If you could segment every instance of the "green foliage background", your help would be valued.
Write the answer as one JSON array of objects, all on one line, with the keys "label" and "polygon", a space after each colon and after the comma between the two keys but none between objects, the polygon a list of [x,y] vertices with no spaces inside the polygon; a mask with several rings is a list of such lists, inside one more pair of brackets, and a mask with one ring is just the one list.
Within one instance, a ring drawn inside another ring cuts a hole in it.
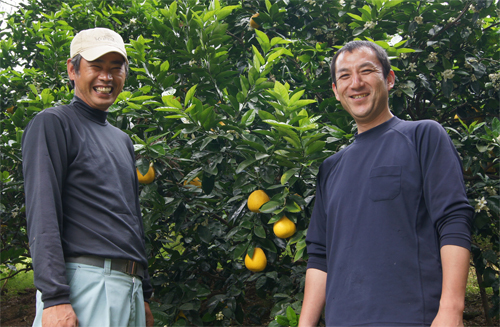
[{"label": "green foliage background", "polygon": [[[167,0],[120,1],[74,0],[61,1],[31,0],[5,20],[0,32],[1,180],[1,265],[13,268],[28,257],[20,145],[23,130],[36,113],[45,108],[69,102],[72,97],[65,66],[71,40],[80,29],[108,26],[123,35],[130,59],[130,73],[124,90],[109,111],[109,121],[130,135],[135,145],[138,169],[144,174],[152,161],[158,176],[152,184],[142,186],[140,195],[155,295],[153,307],[157,325],[200,325],[265,324],[289,306],[300,312],[306,260],[305,237],[314,201],[315,178],[320,162],[352,141],[356,126],[332,95],[329,62],[335,50],[354,38],[375,41],[389,52],[397,78],[389,103],[395,115],[407,120],[434,119],[447,128],[463,160],[465,180],[471,204],[477,208],[474,229],[473,262],[483,286],[492,287],[494,295],[490,315],[499,315],[499,237],[498,156],[500,152],[500,123],[497,119],[500,99],[499,4],[493,0],[411,1],[229,0],[225,1]],[[243,257],[259,246],[265,251],[269,264],[263,272],[253,274],[244,267]],[[285,215],[297,224],[297,233],[285,241],[274,236],[271,224]],[[248,195],[261,188],[272,198],[257,214],[245,208]],[[259,29],[249,28],[249,19],[254,13]],[[189,183],[197,177],[203,182],[201,188]]]}]

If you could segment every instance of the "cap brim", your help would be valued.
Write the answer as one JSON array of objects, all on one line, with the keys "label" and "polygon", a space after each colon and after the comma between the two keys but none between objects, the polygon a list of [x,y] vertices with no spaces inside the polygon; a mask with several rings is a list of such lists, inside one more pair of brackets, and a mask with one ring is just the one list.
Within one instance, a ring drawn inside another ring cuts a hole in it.
[{"label": "cap brim", "polygon": [[93,61],[104,55],[108,53],[115,52],[121,54],[124,58],[127,63],[129,63],[128,61],[127,54],[120,50],[119,48],[111,46],[101,46],[99,47],[95,47],[81,52],[80,54],[85,60],[89,61]]}]

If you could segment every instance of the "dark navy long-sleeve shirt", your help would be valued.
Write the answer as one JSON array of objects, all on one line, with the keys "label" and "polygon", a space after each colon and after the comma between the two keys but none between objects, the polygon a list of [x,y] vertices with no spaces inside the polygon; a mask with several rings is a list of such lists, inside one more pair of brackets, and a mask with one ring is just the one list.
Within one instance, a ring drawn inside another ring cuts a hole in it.
[{"label": "dark navy long-sleeve shirt", "polygon": [[442,272],[439,249],[444,245],[456,245],[470,249],[470,228],[474,209],[469,205],[464,186],[460,160],[450,138],[438,123],[431,121],[406,122],[394,117],[390,120],[357,136],[352,144],[325,160],[319,170],[316,199],[306,240],[309,257],[308,267],[327,271],[326,301],[325,312],[327,326],[414,326],[430,325],[438,311],[442,285]]},{"label": "dark navy long-sleeve shirt", "polygon": [[107,113],[90,107],[76,96],[70,104],[46,109],[35,116],[26,129],[23,136],[22,147],[29,243],[33,261],[35,286],[40,290],[45,307],[68,303],[70,292],[65,273],[65,257],[88,255],[137,261],[144,266],[146,273],[143,283],[144,298],[149,300],[152,290],[147,272],[148,265],[145,250],[144,234],[138,195],[138,183],[132,142],[126,134],[107,122]]}]

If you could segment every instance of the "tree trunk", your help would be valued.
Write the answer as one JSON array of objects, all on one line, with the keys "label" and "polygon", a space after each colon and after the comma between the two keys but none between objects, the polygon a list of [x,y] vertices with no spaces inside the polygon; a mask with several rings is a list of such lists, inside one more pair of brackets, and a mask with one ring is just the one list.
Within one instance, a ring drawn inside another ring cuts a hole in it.
[{"label": "tree trunk", "polygon": [[482,275],[476,269],[475,271],[479,287],[482,303],[483,308],[486,322],[488,326],[492,326],[492,322],[490,317],[489,316],[489,307],[488,300],[485,289],[482,285],[483,283]]}]

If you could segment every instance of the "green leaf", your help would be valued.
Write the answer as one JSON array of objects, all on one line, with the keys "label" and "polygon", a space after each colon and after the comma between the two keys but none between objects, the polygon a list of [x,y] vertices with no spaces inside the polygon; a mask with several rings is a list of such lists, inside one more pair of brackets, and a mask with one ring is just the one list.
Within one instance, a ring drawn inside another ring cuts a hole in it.
[{"label": "green leaf", "polygon": [[384,5],[385,8],[390,8],[398,5],[404,1],[407,1],[405,0],[390,0],[384,3]]},{"label": "green leaf", "polygon": [[294,139],[287,136],[282,137],[297,149],[299,150],[302,149],[301,144],[299,143]]},{"label": "green leaf", "polygon": [[[366,8],[358,8],[358,9],[362,14],[362,19],[365,21],[367,21],[373,20],[377,17],[373,17],[372,19],[371,12],[371,11]],[[368,6],[364,6],[366,7],[370,8]]]},{"label": "green leaf", "polygon": [[303,255],[305,251],[305,248],[301,248],[303,249],[298,249],[295,254],[294,259],[293,261],[296,262],[301,259],[302,259]]},{"label": "green leaf", "polygon": [[441,88],[443,92],[444,95],[448,98],[450,98],[454,88],[453,84],[453,80],[449,79],[445,81],[442,81],[441,84]]},{"label": "green leaf", "polygon": [[284,53],[284,49],[282,48],[278,49],[273,49],[276,51],[274,51],[268,56],[267,61],[268,63],[272,63],[273,62],[277,59]]},{"label": "green leaf", "polygon": [[206,227],[202,225],[199,225],[197,229],[200,239],[205,243],[209,244],[212,240],[213,236],[210,230]]},{"label": "green leaf", "polygon": [[272,6],[269,0],[265,0],[265,3],[267,11],[270,12]]},{"label": "green leaf", "polygon": [[167,71],[168,71],[169,67],[169,63],[167,59],[166,61],[165,61],[161,64],[160,69],[162,72]]},{"label": "green leaf", "polygon": [[295,102],[291,108],[293,109],[291,110],[297,110],[307,105],[314,103],[318,102],[317,101],[312,99],[302,99],[304,100],[299,100]]},{"label": "green leaf", "polygon": [[193,97],[197,87],[197,84],[190,88],[186,95],[185,102],[184,100],[184,105],[186,108]]},{"label": "green leaf", "polygon": [[253,122],[255,118],[255,110],[251,109],[244,114],[240,122],[240,125],[246,126],[250,126]]},{"label": "green leaf", "polygon": [[317,141],[313,143],[306,148],[306,154],[309,155],[310,155],[316,152],[321,151],[324,147],[326,143],[325,141]]},{"label": "green leaf", "polygon": [[277,321],[279,325],[287,327],[290,326],[289,320],[284,316],[280,315],[276,316],[276,321]]},{"label": "green leaf", "polygon": [[237,260],[240,259],[247,250],[248,246],[248,243],[239,243],[235,248],[233,252],[233,260]]},{"label": "green leaf", "polygon": [[212,141],[218,137],[216,136],[211,136],[204,138],[200,147],[200,151],[201,151]]},{"label": "green leaf", "polygon": [[249,166],[256,162],[256,159],[252,158],[249,158],[240,163],[237,168],[235,172],[238,174],[242,172],[244,170]]},{"label": "green leaf", "polygon": [[256,289],[260,289],[264,287],[267,281],[267,278],[264,276],[262,276],[258,278],[255,285]]},{"label": "green leaf", "polygon": [[289,103],[291,104],[289,105],[294,105],[302,96],[304,94],[305,90],[301,90],[296,92],[295,92],[292,97],[291,96]]},{"label": "green leaf", "polygon": [[152,99],[156,97],[157,96],[139,96],[135,97],[129,98],[129,101],[139,101],[144,102],[144,101]]},{"label": "green leaf", "polygon": [[277,208],[282,204],[276,201],[268,201],[260,208],[260,212],[265,213],[270,213],[277,209]]},{"label": "green leaf", "polygon": [[[404,53],[410,53],[417,52],[413,49],[407,48],[400,48],[402,49],[397,49],[397,54]],[[405,40],[404,42],[406,42]]]},{"label": "green leaf", "polygon": [[297,316],[295,312],[291,306],[289,306],[286,310],[286,316],[292,326],[297,324]]},{"label": "green leaf", "polygon": [[227,6],[223,8],[218,11],[217,16],[217,18],[219,21],[224,19],[228,16],[236,9],[242,7],[239,5],[235,5],[231,6]]},{"label": "green leaf", "polygon": [[294,175],[300,171],[300,168],[292,168],[294,169],[290,169],[283,174],[281,178],[281,183],[282,185],[286,184],[287,181]]},{"label": "green leaf", "polygon": [[500,134],[500,120],[496,117],[495,116],[492,120],[491,124],[492,130],[495,134],[495,135],[497,138]]},{"label": "green leaf", "polygon": [[260,53],[257,48],[253,45],[252,44],[252,49],[255,56],[257,56],[258,59],[261,65],[264,65],[266,62],[264,58]]},{"label": "green leaf", "polygon": [[384,49],[388,49],[390,46],[387,42],[383,41],[375,41],[376,44],[380,46]]},{"label": "green leaf", "polygon": [[355,14],[349,13],[347,13],[349,16],[359,21],[366,21],[360,16]]},{"label": "green leaf", "polygon": [[257,142],[250,141],[246,140],[243,140],[243,144],[244,143],[250,146],[261,153],[265,153],[267,152],[265,146]]},{"label": "green leaf", "polygon": [[266,238],[266,234],[265,229],[261,226],[255,226],[254,231],[255,235],[259,237],[264,239]]},{"label": "green leaf", "polygon": [[150,149],[154,152],[160,156],[165,156],[166,153],[165,150],[161,144],[156,144],[151,146],[150,145]]},{"label": "green leaf", "polygon": [[36,88],[33,84],[30,84],[28,85],[32,92],[35,96],[38,96],[38,92]]},{"label": "green leaf", "polygon": [[301,210],[300,206],[295,202],[291,202],[293,203],[287,203],[287,205],[285,207],[285,211],[289,212],[296,213],[300,212]]},{"label": "green leaf", "polygon": [[257,35],[257,39],[261,46],[265,54],[266,53],[270,50],[270,42],[268,36],[263,32],[257,29],[253,30],[255,31]]},{"label": "green leaf", "polygon": [[281,96],[281,98],[285,105],[288,105],[289,103],[289,96],[288,91],[285,87],[284,85],[277,81],[275,83],[274,91]]},{"label": "green leaf", "polygon": [[263,120],[276,120],[276,119],[272,114],[268,112],[263,110],[259,110],[258,113],[259,117]]}]

